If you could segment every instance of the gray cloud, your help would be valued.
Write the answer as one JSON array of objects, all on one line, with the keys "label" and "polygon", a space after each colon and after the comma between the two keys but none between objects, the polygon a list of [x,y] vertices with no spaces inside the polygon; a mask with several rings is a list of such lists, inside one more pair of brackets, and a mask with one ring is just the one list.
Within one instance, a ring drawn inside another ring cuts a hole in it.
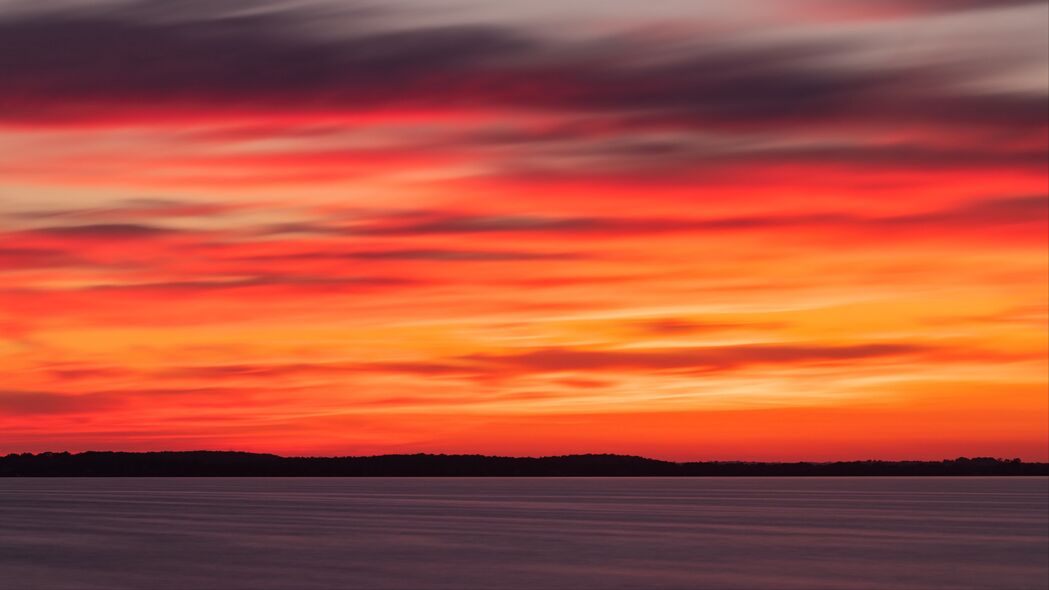
[{"label": "gray cloud", "polygon": [[93,394],[75,395],[46,392],[0,390],[0,412],[15,415],[50,414],[65,414],[85,412],[93,412],[110,408],[120,405],[121,401],[113,396],[102,394]]},{"label": "gray cloud", "polygon": [[363,289],[383,287],[401,287],[421,284],[418,280],[398,277],[369,276],[361,277],[325,277],[309,276],[266,275],[243,278],[224,279],[220,278],[196,280],[98,285],[81,289],[84,290],[111,291],[171,291],[180,292],[237,290],[241,289],[269,287],[309,288],[314,287],[334,290],[349,289]]},{"label": "gray cloud", "polygon": [[[397,216],[342,228],[342,232],[353,235],[399,236],[442,234],[497,233],[601,234],[621,235],[701,231],[726,231],[786,227],[797,227],[892,230],[920,226],[939,228],[982,228],[1018,224],[1044,224],[1049,201],[1047,195],[997,198],[964,203],[954,207],[922,213],[876,217],[865,217],[852,214],[824,213],[795,215],[779,213],[772,214],[707,218],[569,217],[521,215],[509,216],[464,215],[449,213],[427,212],[428,218],[407,217]],[[319,229],[326,232],[341,231],[326,226]]]},{"label": "gray cloud", "polygon": [[55,226],[33,229],[34,233],[63,237],[80,238],[126,239],[146,238],[174,234],[179,230],[152,225],[125,223],[104,223],[98,224]]},{"label": "gray cloud", "polygon": [[333,15],[317,8],[281,3],[252,3],[253,10],[195,2],[162,3],[133,2],[97,8],[21,11],[0,18],[0,71],[5,72],[0,118],[29,121],[138,116],[161,117],[168,108],[225,111],[333,111],[380,107],[537,109],[605,116],[622,126],[789,127],[817,124],[878,126],[883,124],[989,128],[1022,132],[1047,126],[1044,94],[973,94],[957,90],[974,68],[985,74],[995,66],[971,64],[965,68],[904,65],[857,69],[816,65],[819,59],[850,51],[850,46],[823,42],[740,46],[711,43],[685,51],[625,37],[585,44],[556,41],[527,30],[485,25],[396,27],[394,18],[374,19],[359,11],[341,19],[340,31],[314,32]]},{"label": "gray cloud", "polygon": [[703,371],[726,370],[749,365],[818,362],[845,362],[876,358],[905,356],[931,351],[925,347],[895,343],[879,343],[844,346],[772,345],[755,345],[667,349],[636,351],[622,350],[602,351],[556,348],[532,350],[514,354],[480,354],[461,357],[467,361],[530,372],[593,371],[616,370],[646,370],[655,371],[674,370]]},{"label": "gray cloud", "polygon": [[[998,9],[1025,6],[1035,6],[1047,4],[1047,0],[823,0],[822,4],[830,7],[864,9],[875,12],[891,11],[907,14],[927,14],[961,12],[973,10]],[[813,0],[813,4],[821,3]]]},{"label": "gray cloud", "polygon": [[395,249],[387,250],[353,251],[348,252],[332,251],[309,252],[277,255],[245,257],[238,260],[268,262],[325,261],[367,260],[384,261],[428,261],[501,262],[539,260],[560,260],[577,259],[582,256],[574,253],[511,251],[463,250],[435,249]]}]

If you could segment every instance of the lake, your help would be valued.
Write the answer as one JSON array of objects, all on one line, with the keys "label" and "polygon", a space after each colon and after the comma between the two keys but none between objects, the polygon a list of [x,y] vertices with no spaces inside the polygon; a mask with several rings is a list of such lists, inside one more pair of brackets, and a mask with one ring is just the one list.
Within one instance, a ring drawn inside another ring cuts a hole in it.
[{"label": "lake", "polygon": [[844,589],[859,588],[1043,590],[1049,582],[1049,478],[234,478],[48,479],[0,478],[0,588],[53,590],[70,588],[137,589],[483,588]]}]

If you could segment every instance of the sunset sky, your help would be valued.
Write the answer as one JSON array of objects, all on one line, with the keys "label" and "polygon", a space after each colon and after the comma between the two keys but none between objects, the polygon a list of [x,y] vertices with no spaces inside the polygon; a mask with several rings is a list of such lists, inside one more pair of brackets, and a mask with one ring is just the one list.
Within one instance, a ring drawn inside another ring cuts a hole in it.
[{"label": "sunset sky", "polygon": [[402,0],[374,3],[174,0],[143,2],[0,0],[0,451],[211,449],[330,455],[429,452],[532,455],[609,451],[680,460],[935,459],[982,455],[1049,460],[1049,168],[1049,8],[1044,0],[603,0]]}]

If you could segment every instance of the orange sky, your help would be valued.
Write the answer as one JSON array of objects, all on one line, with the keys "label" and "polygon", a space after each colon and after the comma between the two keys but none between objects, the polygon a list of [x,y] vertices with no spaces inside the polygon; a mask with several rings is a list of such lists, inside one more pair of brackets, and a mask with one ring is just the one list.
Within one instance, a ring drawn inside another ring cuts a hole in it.
[{"label": "orange sky", "polygon": [[536,1],[527,9],[465,0],[448,4],[403,0],[382,10],[345,3],[205,3],[81,2],[48,11],[17,0],[0,4],[0,280],[0,451],[230,449],[297,454],[456,452],[524,455],[611,451],[673,459],[934,459],[984,455],[1049,460],[1049,224],[1047,8],[1045,3],[901,0],[824,2],[646,3],[615,0],[598,12],[591,3]]}]

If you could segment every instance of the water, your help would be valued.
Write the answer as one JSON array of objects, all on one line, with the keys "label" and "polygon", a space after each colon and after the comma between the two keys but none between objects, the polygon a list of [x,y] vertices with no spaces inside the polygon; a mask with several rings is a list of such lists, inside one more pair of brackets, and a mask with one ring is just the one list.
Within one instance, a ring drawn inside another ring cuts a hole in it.
[{"label": "water", "polygon": [[1049,574],[1049,478],[829,478],[333,479],[55,479],[0,479],[0,587],[13,589],[118,588],[298,589],[319,588],[685,588],[768,588],[1045,589]]}]

